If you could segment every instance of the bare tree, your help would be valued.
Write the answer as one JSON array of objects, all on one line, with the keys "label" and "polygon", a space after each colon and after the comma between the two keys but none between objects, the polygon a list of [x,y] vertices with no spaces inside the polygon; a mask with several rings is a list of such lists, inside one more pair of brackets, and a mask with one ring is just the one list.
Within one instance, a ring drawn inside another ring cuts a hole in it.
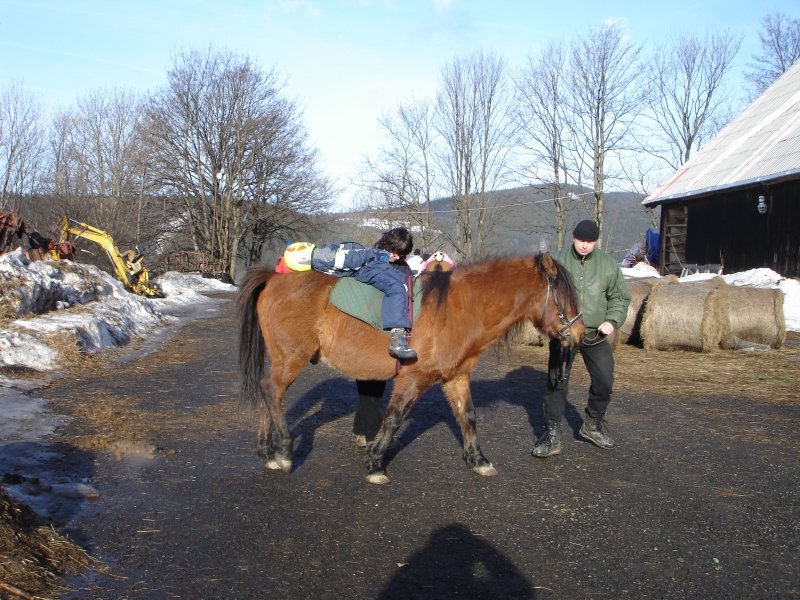
[{"label": "bare tree", "polygon": [[725,91],[724,84],[742,40],[727,32],[707,36],[703,39],[686,36],[673,40],[671,44],[658,47],[646,67],[646,88],[649,92],[648,103],[651,110],[649,115],[655,126],[656,137],[664,142],[664,146],[650,151],[667,162],[672,169],[678,169],[706,141],[716,132],[719,125],[719,117],[731,102]]},{"label": "bare tree", "polygon": [[145,187],[145,166],[140,127],[143,115],[143,99],[136,93],[119,89],[90,92],[78,101],[76,108],[57,114],[52,121],[46,173],[46,193],[51,199],[50,221],[55,222],[61,215],[85,222],[109,233],[122,248],[141,243],[151,246],[161,233],[161,215],[152,210],[155,202]]},{"label": "bare tree", "polygon": [[105,92],[91,93],[78,101],[77,117],[80,129],[77,135],[83,154],[77,157],[87,170],[90,197],[95,200],[91,205],[90,217],[94,225],[115,232],[121,243],[140,243],[144,238],[149,242],[161,232],[153,229],[155,221],[148,209],[149,195],[144,193],[145,181],[144,152],[140,129],[143,118],[143,100],[136,93],[116,89]]},{"label": "bare tree", "polygon": [[551,191],[556,220],[556,239],[557,249],[564,245],[566,226],[566,165],[564,159],[564,134],[567,120],[565,114],[566,101],[565,88],[566,49],[562,43],[550,43],[537,58],[529,57],[527,67],[520,73],[517,85],[515,116],[521,135],[520,143],[531,156],[531,162],[528,166],[534,180],[546,185]]},{"label": "bare tree", "polygon": [[34,192],[38,183],[40,163],[44,142],[44,128],[41,105],[25,91],[21,83],[12,83],[0,90],[0,209],[19,211],[22,197]]},{"label": "bare tree", "polygon": [[614,22],[603,26],[576,40],[572,45],[569,68],[568,90],[571,130],[572,172],[577,173],[576,183],[581,189],[584,177],[592,182],[594,203],[588,206],[590,215],[598,222],[602,236],[602,227],[606,181],[610,178],[613,162],[630,145],[629,130],[641,110],[643,99],[642,87],[638,84],[640,48],[628,43],[620,26]]},{"label": "bare tree", "polygon": [[441,168],[446,180],[446,191],[452,199],[455,213],[456,233],[454,243],[460,257],[479,257],[485,254],[487,239],[495,220],[489,208],[489,194],[503,183],[511,168],[507,158],[513,146],[514,136],[513,120],[509,104],[511,99],[505,61],[490,53],[478,52],[465,59],[456,60],[443,69],[441,87],[437,96],[437,109],[435,126],[443,141],[439,154]]},{"label": "bare tree", "polygon": [[381,214],[387,223],[400,222],[411,227],[415,235],[415,243],[418,248],[430,248],[439,243],[439,233],[432,223],[431,210],[436,176],[433,162],[434,134],[431,122],[433,110],[429,102],[422,101],[400,106],[394,115],[384,115],[380,120],[380,124],[387,136],[388,144],[379,154],[377,160],[366,160],[358,185],[365,206]]},{"label": "bare tree", "polygon": [[764,17],[761,22],[762,29],[759,33],[759,37],[762,53],[753,57],[753,62],[748,64],[749,69],[745,74],[745,78],[752,84],[754,96],[759,95],[800,58],[800,18],[792,18],[780,12],[775,12]]},{"label": "bare tree", "polygon": [[146,130],[151,159],[151,172],[163,195],[179,199],[180,207],[173,216],[183,222],[194,249],[203,251],[220,260],[228,273],[234,277],[238,258],[247,264],[260,259],[262,248],[278,230],[294,228],[307,215],[327,208],[332,184],[316,170],[317,154],[307,147],[307,137],[296,105],[281,96],[282,88],[274,71],[263,72],[246,59],[210,49],[205,52],[192,51],[178,56],[168,75],[168,85],[155,94],[149,106]]},{"label": "bare tree", "polygon": [[50,207],[47,218],[54,225],[58,218],[65,215],[78,219],[89,218],[87,205],[91,197],[90,190],[90,178],[87,162],[84,158],[86,151],[82,142],[80,118],[75,110],[64,110],[53,117],[50,127],[46,156],[45,177],[42,193],[51,198]]}]

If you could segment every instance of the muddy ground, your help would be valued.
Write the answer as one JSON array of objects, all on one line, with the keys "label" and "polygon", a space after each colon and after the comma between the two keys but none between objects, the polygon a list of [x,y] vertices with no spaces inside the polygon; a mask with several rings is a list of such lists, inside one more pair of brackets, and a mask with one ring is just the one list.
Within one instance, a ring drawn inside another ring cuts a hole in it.
[{"label": "muddy ground", "polygon": [[578,439],[587,379],[579,358],[574,371],[563,454],[543,460],[530,457],[533,436],[540,431],[546,348],[526,347],[486,353],[472,379],[481,447],[500,473],[492,479],[475,475],[462,463],[459,431],[437,385],[412,410],[389,457],[390,486],[373,486],[364,481],[363,451],[352,445],[350,430],[356,399],[354,383],[323,366],[309,367],[289,393],[289,422],[295,436],[296,460],[291,475],[266,471],[255,453],[255,421],[236,406],[235,328],[228,303],[214,317],[194,320],[158,350],[73,374],[40,392],[57,411],[72,417],[49,442],[18,450],[39,455],[98,492],[63,504],[54,526],[89,553],[94,566],[66,580],[58,598],[116,598],[790,598],[800,596],[798,466],[800,451],[800,351],[794,337],[779,351],[706,355],[684,352],[647,352],[631,346],[617,349],[617,390],[607,418],[620,447],[606,452]]}]

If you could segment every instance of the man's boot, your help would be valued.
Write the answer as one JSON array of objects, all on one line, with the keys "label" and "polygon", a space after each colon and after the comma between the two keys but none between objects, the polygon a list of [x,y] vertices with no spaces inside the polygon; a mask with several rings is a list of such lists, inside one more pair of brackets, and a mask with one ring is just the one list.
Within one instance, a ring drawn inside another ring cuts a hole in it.
[{"label": "man's boot", "polygon": [[389,354],[401,360],[408,360],[417,358],[416,352],[408,346],[407,333],[405,329],[401,328],[393,328],[390,333],[390,341]]},{"label": "man's boot", "polygon": [[613,449],[617,443],[608,435],[608,429],[607,424],[604,418],[591,418],[587,412],[584,422],[580,430],[580,434],[585,438],[597,446],[604,449]]},{"label": "man's boot", "polygon": [[559,424],[552,422],[547,422],[545,431],[537,440],[531,452],[532,456],[544,458],[561,453],[561,436]]}]

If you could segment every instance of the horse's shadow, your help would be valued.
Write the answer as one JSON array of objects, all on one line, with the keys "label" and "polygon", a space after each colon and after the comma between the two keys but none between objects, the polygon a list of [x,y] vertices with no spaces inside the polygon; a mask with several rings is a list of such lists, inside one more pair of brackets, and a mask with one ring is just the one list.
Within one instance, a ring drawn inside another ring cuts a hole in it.
[{"label": "horse's shadow", "polygon": [[[547,372],[525,365],[508,372],[502,380],[490,380],[486,379],[472,382],[473,402],[477,410],[502,402],[520,406],[526,411],[533,434],[537,437],[543,433],[545,426],[543,411],[543,397],[547,387]],[[583,420],[577,408],[568,399],[566,403],[564,419],[567,425],[572,431],[574,439],[581,440],[579,433]]]},{"label": "horse's shadow", "polygon": [[[313,451],[316,431],[325,425],[355,412],[358,400],[355,381],[341,377],[333,377],[304,392],[287,408],[286,417],[295,437],[294,458],[294,469],[299,468]],[[502,380],[490,379],[473,380],[471,386],[473,401],[476,411],[500,403],[519,405],[526,411],[532,432],[532,439],[539,436],[544,429],[544,420],[542,412],[542,400],[546,387],[547,373],[527,365],[511,370]],[[385,458],[388,463],[400,451],[437,424],[445,423],[456,440],[463,445],[461,432],[440,385],[436,384],[423,395],[412,408],[397,433],[398,445],[389,449]],[[565,421],[571,429],[575,439],[581,439],[578,433],[583,420],[575,406],[568,401],[565,412]],[[387,384],[382,400],[384,409],[392,392],[393,384],[391,379]]]},{"label": "horse's shadow", "polygon": [[354,413],[357,401],[356,385],[355,381],[340,377],[334,377],[324,381],[303,393],[293,402],[289,405],[286,411],[286,419],[294,438],[293,461],[293,470],[301,466],[313,450],[316,432],[327,424]]}]

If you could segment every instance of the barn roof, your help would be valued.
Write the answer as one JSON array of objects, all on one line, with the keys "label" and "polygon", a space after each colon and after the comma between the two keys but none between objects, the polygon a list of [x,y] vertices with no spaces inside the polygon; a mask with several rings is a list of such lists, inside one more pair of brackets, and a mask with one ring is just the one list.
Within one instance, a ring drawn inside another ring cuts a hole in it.
[{"label": "barn roof", "polygon": [[642,201],[645,206],[652,206],[759,184],[775,183],[782,180],[800,178],[800,60],[792,66],[739,115],[728,124],[691,158],[661,187]]}]

